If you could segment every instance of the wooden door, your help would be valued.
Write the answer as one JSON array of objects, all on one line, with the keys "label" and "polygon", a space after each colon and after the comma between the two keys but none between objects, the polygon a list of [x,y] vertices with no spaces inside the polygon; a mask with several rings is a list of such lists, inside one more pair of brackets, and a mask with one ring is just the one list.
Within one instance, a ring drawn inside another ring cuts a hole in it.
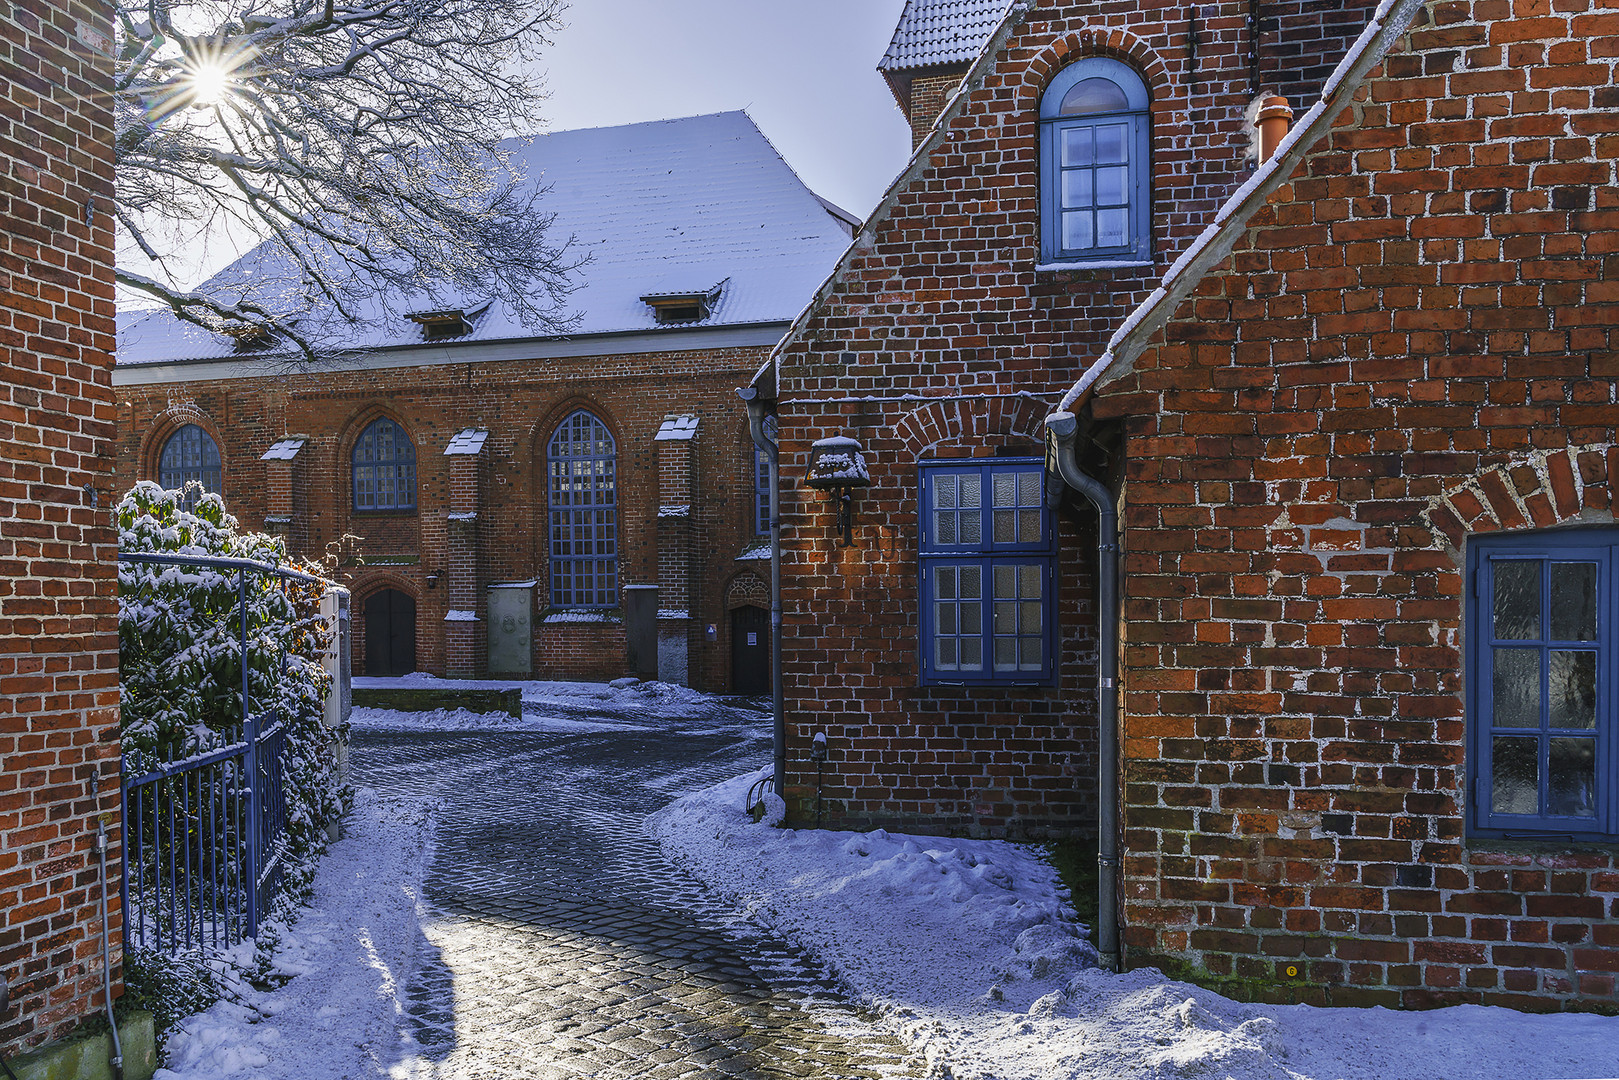
[{"label": "wooden door", "polygon": [[384,589],[370,596],[365,602],[366,654],[365,675],[384,676],[410,674],[416,669],[415,643],[416,605],[412,596],[398,590]]},{"label": "wooden door", "polygon": [[734,609],[731,614],[732,650],[732,692],[741,695],[765,695],[771,692],[771,679],[769,615],[765,609],[750,606]]}]

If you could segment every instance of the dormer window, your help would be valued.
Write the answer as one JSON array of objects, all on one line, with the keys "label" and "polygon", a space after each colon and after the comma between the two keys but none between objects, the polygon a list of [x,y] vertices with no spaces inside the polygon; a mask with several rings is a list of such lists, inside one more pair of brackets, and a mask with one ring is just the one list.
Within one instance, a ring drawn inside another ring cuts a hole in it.
[{"label": "dormer window", "polygon": [[274,333],[269,326],[251,323],[231,323],[222,328],[221,332],[232,341],[236,352],[247,352],[262,349],[270,345],[274,340]]},{"label": "dormer window", "polygon": [[469,333],[472,328],[467,313],[461,309],[445,309],[411,313],[406,317],[422,326],[425,340],[434,341],[453,339]]},{"label": "dormer window", "polygon": [[724,282],[699,292],[668,292],[643,295],[640,299],[651,308],[656,322],[661,325],[698,322],[709,317],[718,302]]}]

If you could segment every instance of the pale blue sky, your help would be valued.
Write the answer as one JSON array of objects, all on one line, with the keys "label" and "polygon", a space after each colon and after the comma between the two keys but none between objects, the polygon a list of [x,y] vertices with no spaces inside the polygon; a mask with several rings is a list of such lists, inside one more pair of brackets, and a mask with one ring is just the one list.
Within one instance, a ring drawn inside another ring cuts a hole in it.
[{"label": "pale blue sky", "polygon": [[553,130],[611,125],[744,108],[813,191],[863,218],[910,156],[909,129],[876,67],[897,22],[905,0],[573,0],[546,67],[551,98],[546,111]]}]

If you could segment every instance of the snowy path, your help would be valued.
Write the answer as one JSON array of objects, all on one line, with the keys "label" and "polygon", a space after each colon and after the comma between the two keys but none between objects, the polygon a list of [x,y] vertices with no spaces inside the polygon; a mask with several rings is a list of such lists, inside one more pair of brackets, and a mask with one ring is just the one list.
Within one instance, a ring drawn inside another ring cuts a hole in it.
[{"label": "snowy path", "polygon": [[364,730],[356,735],[353,759],[356,779],[389,798],[437,799],[436,855],[424,882],[425,914],[416,976],[405,986],[406,1033],[418,1049],[389,1071],[397,1077],[786,1077],[847,1078],[915,1075],[902,1047],[846,1007],[792,949],[740,923],[667,862],[641,826],[646,815],[674,797],[736,774],[768,756],[768,721],[757,713],[678,694],[626,708],[622,693],[600,701],[527,701],[522,732]]}]

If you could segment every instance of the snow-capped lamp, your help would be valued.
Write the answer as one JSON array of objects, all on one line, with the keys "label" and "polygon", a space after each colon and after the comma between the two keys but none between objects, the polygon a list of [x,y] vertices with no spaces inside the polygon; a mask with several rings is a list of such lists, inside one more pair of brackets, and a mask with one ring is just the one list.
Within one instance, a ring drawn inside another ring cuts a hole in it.
[{"label": "snow-capped lamp", "polygon": [[816,441],[811,447],[806,486],[831,493],[839,500],[839,527],[841,534],[840,547],[852,547],[852,489],[870,486],[871,482],[862,446],[856,439],[840,436]]}]

